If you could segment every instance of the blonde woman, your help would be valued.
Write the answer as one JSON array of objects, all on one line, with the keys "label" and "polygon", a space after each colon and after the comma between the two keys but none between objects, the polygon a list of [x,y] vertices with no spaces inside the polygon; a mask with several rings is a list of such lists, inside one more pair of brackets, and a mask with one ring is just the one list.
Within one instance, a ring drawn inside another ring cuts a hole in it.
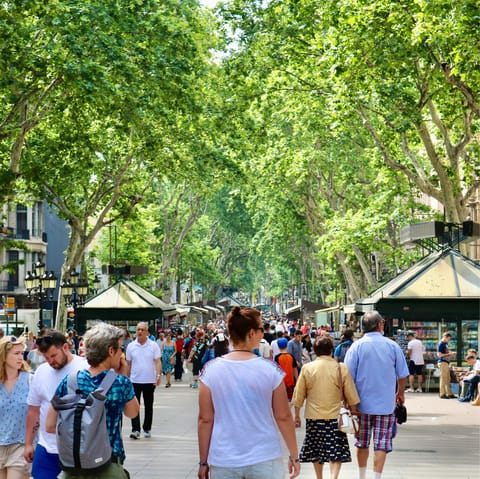
[{"label": "blonde woman", "polygon": [[24,449],[26,422],[28,408],[27,399],[29,388],[29,377],[28,366],[23,358],[25,342],[24,338],[17,338],[13,336],[5,336],[0,341],[0,465],[0,479],[26,479],[30,477],[30,465],[24,459]]}]

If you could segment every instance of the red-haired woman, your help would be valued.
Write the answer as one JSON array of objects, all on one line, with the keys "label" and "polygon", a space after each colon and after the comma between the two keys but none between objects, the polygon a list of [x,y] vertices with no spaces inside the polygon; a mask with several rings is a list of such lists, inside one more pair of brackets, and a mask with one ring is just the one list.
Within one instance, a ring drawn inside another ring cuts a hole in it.
[{"label": "red-haired woman", "polygon": [[200,460],[198,475],[200,479],[221,479],[236,478],[267,479],[284,477],[284,465],[280,438],[277,431],[277,427],[286,444],[289,452],[288,467],[291,478],[297,477],[300,470],[294,423],[290,412],[281,369],[273,362],[257,356],[251,351],[258,347],[263,334],[263,324],[260,313],[257,309],[234,307],[227,317],[227,325],[232,351],[207,363],[200,377],[198,431]]}]

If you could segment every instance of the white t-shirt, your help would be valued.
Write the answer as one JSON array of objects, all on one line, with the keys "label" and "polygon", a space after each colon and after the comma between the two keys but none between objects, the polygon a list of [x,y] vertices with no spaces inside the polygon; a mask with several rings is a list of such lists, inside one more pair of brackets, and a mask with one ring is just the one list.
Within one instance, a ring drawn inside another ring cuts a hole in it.
[{"label": "white t-shirt", "polygon": [[136,340],[129,344],[126,351],[126,360],[131,362],[131,366],[130,379],[132,383],[147,384],[156,384],[156,373],[155,360],[161,357],[160,349],[157,343],[147,338],[147,341],[142,345]]},{"label": "white t-shirt", "polygon": [[284,333],[286,331],[285,329],[285,325],[284,327],[283,323],[277,323],[275,326],[275,332],[280,332]]},{"label": "white t-shirt", "polygon": [[247,360],[236,361],[220,357],[210,361],[201,373],[200,381],[210,389],[215,412],[215,416],[208,458],[209,464],[220,467],[242,467],[282,457],[281,440],[272,413],[272,393],[283,381],[284,373],[275,362],[258,357]]},{"label": "white t-shirt", "polygon": [[472,371],[467,375],[466,375],[464,379],[470,380],[479,373],[476,371],[480,371],[480,359],[477,359],[472,368]]},{"label": "white t-shirt", "polygon": [[414,361],[415,365],[424,365],[424,356],[423,345],[421,341],[417,339],[414,339],[408,342],[407,348],[409,352],[409,359]]},{"label": "white t-shirt", "polygon": [[271,342],[270,346],[272,350],[272,357],[275,358],[279,353],[280,355],[280,349],[278,346],[278,340],[276,339]]},{"label": "white t-shirt", "polygon": [[259,345],[259,351],[261,356],[265,358],[270,359],[271,357],[270,352],[271,354],[271,348],[269,344],[265,339],[261,339]]},{"label": "white t-shirt", "polygon": [[27,400],[28,405],[35,406],[40,406],[40,417],[39,438],[38,443],[44,447],[48,453],[58,454],[55,434],[45,432],[45,424],[50,402],[59,384],[65,376],[89,367],[86,359],[74,355],[72,361],[59,370],[53,368],[47,363],[42,364],[36,369],[31,383]]}]

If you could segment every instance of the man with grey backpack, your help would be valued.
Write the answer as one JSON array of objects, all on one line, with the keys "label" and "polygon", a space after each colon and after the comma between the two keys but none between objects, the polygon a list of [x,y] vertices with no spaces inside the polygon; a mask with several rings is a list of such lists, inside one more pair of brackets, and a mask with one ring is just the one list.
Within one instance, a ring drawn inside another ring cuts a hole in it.
[{"label": "man with grey backpack", "polygon": [[[90,367],[63,379],[57,389],[48,413],[46,426],[48,432],[57,433],[57,443],[62,471],[58,477],[64,479],[76,478],[117,479],[128,479],[128,474],[122,465],[125,459],[125,453],[121,434],[122,414],[130,418],[138,416],[139,404],[135,396],[132,384],[126,375],[129,367],[122,355],[122,343],[124,331],[112,325],[101,323],[88,330],[85,336],[86,357]],[[108,439],[102,438],[102,430]]]}]

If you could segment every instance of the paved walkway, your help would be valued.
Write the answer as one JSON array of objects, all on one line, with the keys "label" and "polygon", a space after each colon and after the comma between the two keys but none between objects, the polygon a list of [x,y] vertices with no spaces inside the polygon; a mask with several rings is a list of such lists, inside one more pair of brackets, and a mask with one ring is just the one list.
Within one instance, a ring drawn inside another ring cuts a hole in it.
[{"label": "paved walkway", "polygon": [[[382,479],[480,479],[480,408],[453,400],[441,400],[436,393],[407,393],[408,422],[400,426],[398,435],[394,442],[394,450],[388,457]],[[165,479],[196,479],[198,458],[196,430],[197,404],[197,391],[189,388],[188,375],[182,383],[175,383],[168,390],[162,385],[155,392],[154,420],[151,439],[129,440],[130,421],[126,420],[124,426],[124,438],[127,454],[126,467],[134,479],[148,479],[158,477]],[[340,479],[357,479],[354,446],[350,444],[354,462],[343,465]],[[312,464],[303,464],[300,478],[316,479]],[[297,433],[299,448],[303,442],[304,428],[299,428]],[[249,411],[238,411],[245,416],[245,421],[252,420]],[[324,468],[324,478],[329,479],[328,468]],[[367,479],[372,477],[370,460]]]}]

